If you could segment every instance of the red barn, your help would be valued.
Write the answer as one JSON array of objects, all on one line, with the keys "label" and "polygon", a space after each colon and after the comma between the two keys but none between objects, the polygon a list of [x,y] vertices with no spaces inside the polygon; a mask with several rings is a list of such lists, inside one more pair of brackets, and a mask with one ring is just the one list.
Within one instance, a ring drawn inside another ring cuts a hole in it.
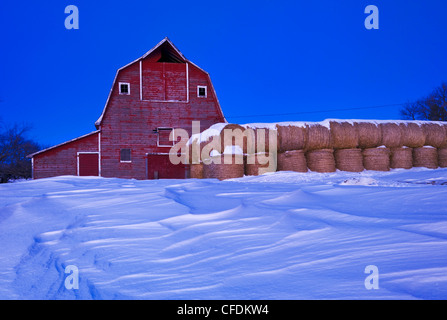
[{"label": "red barn", "polygon": [[143,179],[170,178],[186,178],[190,172],[187,165],[174,165],[170,163],[168,153],[174,142],[168,140],[172,128],[181,128],[187,130],[191,136],[192,121],[200,121],[201,131],[216,123],[226,122],[213,87],[209,74],[199,67],[185,58],[169,39],[165,38],[146,54],[118,70],[102,114],[95,123],[96,131],[72,140],[30,155],[33,163],[33,175],[34,179],[63,175],[94,176]]}]

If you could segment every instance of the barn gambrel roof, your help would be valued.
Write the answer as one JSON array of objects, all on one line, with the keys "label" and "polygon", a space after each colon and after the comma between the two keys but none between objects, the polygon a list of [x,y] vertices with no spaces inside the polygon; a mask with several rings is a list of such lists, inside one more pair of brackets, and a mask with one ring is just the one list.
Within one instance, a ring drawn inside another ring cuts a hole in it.
[{"label": "barn gambrel roof", "polygon": [[100,126],[106,111],[114,88],[116,83],[116,80],[120,71],[126,68],[135,63],[139,62],[143,60],[158,50],[164,50],[166,56],[173,60],[178,60],[178,62],[188,63],[194,66],[203,72],[208,76],[211,88],[216,98],[219,110],[223,118],[225,119],[216,93],[208,72],[207,72],[192,62],[187,59],[175,46],[168,37],[166,37],[149,51],[139,58],[122,67],[117,70],[114,80],[105,105],[102,113],[98,120],[95,123],[96,128],[99,129],[99,125]]}]

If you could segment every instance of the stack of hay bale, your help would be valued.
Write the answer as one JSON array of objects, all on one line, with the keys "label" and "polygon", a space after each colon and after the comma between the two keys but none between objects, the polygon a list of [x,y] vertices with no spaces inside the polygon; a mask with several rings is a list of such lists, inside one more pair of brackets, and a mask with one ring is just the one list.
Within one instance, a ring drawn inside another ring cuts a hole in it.
[{"label": "stack of hay bale", "polygon": [[[205,138],[195,139],[190,139],[189,143],[190,163],[190,178],[215,178],[222,180],[241,177],[245,175],[256,175],[268,172],[275,172],[277,167],[276,164],[276,129],[268,128],[245,127],[237,124],[219,124],[214,126],[204,134]],[[274,139],[275,144],[271,147],[269,138],[271,135]],[[195,161],[192,160],[193,149],[196,151]]]},{"label": "stack of hay bale", "polygon": [[[244,135],[242,140],[221,141],[222,150],[236,145],[242,150],[241,154],[233,154],[234,164],[223,164],[224,154],[209,158],[221,157],[221,164],[215,163],[208,164],[191,165],[191,177],[227,179],[247,175],[257,175],[268,171],[323,172],[333,172],[337,170],[353,172],[360,172],[364,170],[386,171],[397,168],[409,169],[413,167],[425,167],[430,168],[447,167],[447,123],[434,122],[399,121],[335,120],[328,120],[318,123],[293,122],[289,123],[279,123],[274,126],[267,126],[262,136],[259,129],[255,127],[226,124],[220,134],[223,139],[224,129],[239,129],[242,133],[247,129],[253,129],[253,134]],[[268,142],[270,131],[277,140],[277,146],[271,146]],[[258,150],[259,141],[266,141],[265,149]],[[203,140],[200,146],[201,151],[204,146]]]}]

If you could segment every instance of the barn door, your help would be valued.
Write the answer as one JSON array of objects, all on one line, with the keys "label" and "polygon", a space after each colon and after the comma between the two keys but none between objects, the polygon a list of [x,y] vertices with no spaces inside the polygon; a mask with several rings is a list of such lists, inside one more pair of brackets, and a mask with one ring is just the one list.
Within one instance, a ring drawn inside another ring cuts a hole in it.
[{"label": "barn door", "polygon": [[99,154],[97,153],[78,153],[78,176],[99,176]]},{"label": "barn door", "polygon": [[147,159],[147,179],[183,179],[187,178],[188,173],[186,165],[180,164],[176,165],[172,164],[169,159],[169,155],[165,154],[148,154]]}]

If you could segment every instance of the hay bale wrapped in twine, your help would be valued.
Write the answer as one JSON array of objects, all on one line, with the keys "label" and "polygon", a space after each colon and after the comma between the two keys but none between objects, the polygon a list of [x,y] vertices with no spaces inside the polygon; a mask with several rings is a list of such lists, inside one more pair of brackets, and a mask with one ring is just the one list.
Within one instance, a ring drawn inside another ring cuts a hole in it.
[{"label": "hay bale wrapped in twine", "polygon": [[425,147],[418,148],[414,148],[413,151],[413,166],[416,167],[423,167],[427,168],[434,169],[438,168],[438,152],[436,148],[429,146],[423,146]]},{"label": "hay bale wrapped in twine", "polygon": [[353,125],[347,122],[330,121],[330,131],[332,144],[332,148],[337,149],[350,149],[358,147],[358,135],[357,128]]},{"label": "hay bale wrapped in twine", "polygon": [[390,171],[390,149],[383,147],[376,148],[371,148],[362,150],[363,159],[363,163],[366,170],[383,171]]},{"label": "hay bale wrapped in twine", "polygon": [[[217,155],[218,156],[213,156],[208,159],[204,160],[203,169],[203,178],[213,178],[221,180],[243,177],[244,175],[244,163],[242,155]],[[230,163],[225,163],[225,156],[228,158]]]},{"label": "hay bale wrapped in twine", "polygon": [[303,150],[291,150],[293,151],[288,151],[278,154],[277,159],[277,171],[287,171],[304,172],[308,172],[306,158],[305,154]]},{"label": "hay bale wrapped in twine", "polygon": [[278,151],[282,153],[288,151],[297,150],[301,150],[305,149],[308,137],[308,131],[307,127],[303,126],[304,127],[296,126],[285,126],[277,125],[278,139]]},{"label": "hay bale wrapped in twine", "polygon": [[447,123],[443,124],[442,126],[444,129],[445,133],[445,137],[444,142],[437,148],[445,149],[443,148],[447,148]]},{"label": "hay bale wrapped in twine", "polygon": [[401,142],[403,146],[406,146],[411,148],[415,148],[424,146],[426,138],[423,129],[419,124],[415,123],[407,122],[409,123],[402,123],[399,125],[401,130]]},{"label": "hay bale wrapped in twine", "polygon": [[[238,146],[242,149],[244,154],[248,153],[247,152],[247,137],[248,136],[244,135],[246,129],[242,126],[238,124],[227,124],[220,132],[221,149],[223,153],[223,149],[224,151],[227,146]],[[248,138],[256,141],[252,135]]]},{"label": "hay bale wrapped in twine", "polygon": [[413,167],[413,161],[412,148],[404,147],[400,148],[391,148],[390,157],[390,167],[394,169],[400,168],[405,169],[409,169]]},{"label": "hay bale wrapped in twine", "polygon": [[198,163],[200,164],[191,164],[190,167],[190,178],[203,179],[203,163]]},{"label": "hay bale wrapped in twine", "polygon": [[382,132],[380,126],[373,123],[367,122],[355,122],[353,126],[357,129],[358,139],[358,147],[364,149],[370,148],[374,148],[380,146],[382,141]]},{"label": "hay bale wrapped in twine", "polygon": [[[245,131],[247,142],[246,154],[251,154],[267,152],[277,152],[278,146],[278,132],[276,128],[263,128],[247,127]],[[272,142],[271,139],[275,139]]]},{"label": "hay bale wrapped in twine", "polygon": [[308,168],[312,171],[319,172],[335,172],[336,170],[335,161],[333,153],[333,149],[321,149],[317,150],[311,150],[306,153],[306,159]]},{"label": "hay bale wrapped in twine", "polygon": [[321,149],[332,149],[331,134],[329,128],[320,124],[307,124],[307,139],[306,150],[309,151]]},{"label": "hay bale wrapped in twine", "polygon": [[352,148],[350,149],[341,149],[335,150],[334,154],[336,166],[336,168],[342,171],[356,172],[360,172],[364,170],[363,162],[362,149]]},{"label": "hay bale wrapped in twine", "polygon": [[403,147],[401,135],[402,137],[402,135],[400,127],[397,123],[383,123],[379,124],[380,128],[381,128],[382,136],[381,145],[383,145],[389,148]]},{"label": "hay bale wrapped in twine", "polygon": [[245,175],[252,175],[257,176],[269,172],[276,172],[277,165],[276,164],[276,153],[258,153],[256,154],[251,154],[246,156],[245,169]]},{"label": "hay bale wrapped in twine", "polygon": [[443,168],[447,167],[447,148],[442,148],[438,149],[438,166]]},{"label": "hay bale wrapped in twine", "polygon": [[421,125],[425,136],[425,145],[428,146],[432,146],[436,148],[442,147],[446,142],[446,135],[447,135],[446,131],[445,126],[434,123],[424,123]]}]

